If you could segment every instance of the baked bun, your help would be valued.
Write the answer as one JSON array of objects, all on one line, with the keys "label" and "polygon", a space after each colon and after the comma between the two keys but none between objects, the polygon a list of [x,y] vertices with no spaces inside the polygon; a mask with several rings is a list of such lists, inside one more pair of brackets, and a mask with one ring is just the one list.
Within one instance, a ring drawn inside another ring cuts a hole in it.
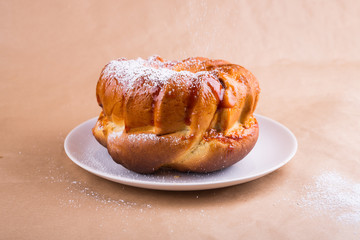
[{"label": "baked bun", "polygon": [[246,156],[254,146],[258,137],[258,124],[253,114],[257,103],[260,90],[257,80],[249,71],[242,67],[222,60],[212,60],[200,57],[187,59],[180,61],[168,61],[156,55],[146,60],[139,58],[135,60],[127,60],[123,58],[112,61],[104,67],[98,82],[96,92],[97,100],[102,110],[98,120],[93,130],[94,136],[108,151],[113,160],[126,168],[139,173],[152,173],[163,167],[177,170],[183,172],[211,172],[225,168],[237,162]]}]

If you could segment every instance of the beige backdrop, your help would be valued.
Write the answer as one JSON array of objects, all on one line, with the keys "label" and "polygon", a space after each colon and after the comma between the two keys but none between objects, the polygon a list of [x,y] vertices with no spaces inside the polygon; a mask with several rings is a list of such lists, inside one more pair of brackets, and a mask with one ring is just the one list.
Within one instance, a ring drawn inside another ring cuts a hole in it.
[{"label": "beige backdrop", "polygon": [[[360,239],[360,152],[359,148],[360,112],[360,1],[128,1],[9,1],[0,1],[0,133],[0,239],[243,239]],[[258,77],[262,91],[257,112],[281,122],[294,132],[299,142],[298,152],[291,162],[277,171],[260,179],[244,184],[223,189],[192,192],[169,192],[146,190],[113,183],[90,174],[72,163],[63,150],[64,139],[72,128],[99,113],[95,97],[95,87],[101,68],[110,60],[120,57],[146,57],[155,53],[170,59],[179,59],[191,56],[201,56],[223,59],[245,66]]]}]

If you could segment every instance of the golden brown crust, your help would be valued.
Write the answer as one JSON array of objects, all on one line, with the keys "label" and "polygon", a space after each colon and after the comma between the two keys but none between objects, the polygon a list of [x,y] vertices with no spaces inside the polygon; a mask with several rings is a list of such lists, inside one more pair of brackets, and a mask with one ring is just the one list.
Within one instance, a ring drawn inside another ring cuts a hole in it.
[{"label": "golden brown crust", "polygon": [[242,67],[222,60],[211,60],[204,58],[191,58],[180,61],[167,61],[159,57],[152,57],[147,60],[142,59],[132,60],[121,59],[111,62],[104,68],[98,81],[96,94],[98,102],[103,110],[93,130],[94,136],[103,146],[107,147],[109,153],[116,162],[131,170],[141,173],[151,173],[162,167],[169,167],[179,171],[206,172],[212,172],[229,166],[237,162],[247,155],[256,143],[258,136],[258,125],[253,115],[260,91],[257,80],[249,71]]}]

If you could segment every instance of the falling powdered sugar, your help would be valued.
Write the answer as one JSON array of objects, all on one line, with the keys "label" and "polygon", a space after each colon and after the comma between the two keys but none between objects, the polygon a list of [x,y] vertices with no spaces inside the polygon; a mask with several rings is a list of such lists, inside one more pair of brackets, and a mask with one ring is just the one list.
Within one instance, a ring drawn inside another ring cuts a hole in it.
[{"label": "falling powdered sugar", "polygon": [[342,177],[342,176],[335,172],[325,172],[315,178],[315,184],[306,186],[305,185],[306,195],[301,199],[300,206],[303,207],[314,209],[316,214],[327,214],[337,221],[348,223],[356,224],[360,223],[360,183],[355,183]]}]

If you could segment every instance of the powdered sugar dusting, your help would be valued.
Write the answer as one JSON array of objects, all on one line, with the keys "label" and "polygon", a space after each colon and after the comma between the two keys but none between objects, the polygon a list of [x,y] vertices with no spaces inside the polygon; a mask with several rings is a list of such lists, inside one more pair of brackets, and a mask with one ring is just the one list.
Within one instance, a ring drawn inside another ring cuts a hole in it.
[{"label": "powdered sugar dusting", "polygon": [[157,136],[156,134],[148,133],[141,133],[137,134],[129,134],[128,137],[128,141],[133,143],[140,142],[145,142],[150,141],[154,143],[162,141],[165,141],[175,145],[179,144],[181,141],[181,139],[182,138],[169,135],[171,136]]},{"label": "powdered sugar dusting", "polygon": [[152,208],[151,204],[139,204],[135,202],[129,201],[124,200],[119,198],[115,199],[105,195],[101,194],[90,187],[86,182],[78,181],[71,181],[69,186],[65,189],[74,197],[68,200],[60,199],[60,204],[64,206],[68,206],[78,208],[82,206],[82,202],[86,201],[86,199],[91,199],[99,204],[97,206],[95,210],[97,210],[101,207],[107,207],[116,210],[125,208],[129,208],[137,206],[143,208]]},{"label": "powdered sugar dusting", "polygon": [[141,142],[152,141],[158,141],[159,139],[159,138],[156,134],[146,133],[141,133],[139,134],[130,134],[128,137],[129,142],[135,143],[141,141]]},{"label": "powdered sugar dusting", "polygon": [[104,69],[102,74],[103,78],[115,78],[119,83],[125,85],[129,90],[135,87],[137,82],[141,80],[144,81],[142,84],[152,86],[162,86],[167,83],[170,79],[186,77],[194,77],[197,75],[188,71],[175,71],[168,68],[164,67],[158,59],[152,56],[149,60],[145,60],[141,58],[134,60],[130,60],[120,59],[111,61]]},{"label": "powdered sugar dusting", "polygon": [[315,178],[315,184],[306,186],[305,185],[306,195],[301,199],[300,206],[314,209],[316,214],[328,214],[337,221],[349,223],[360,223],[360,183],[356,183],[343,177],[339,174],[335,172],[325,172]]}]

